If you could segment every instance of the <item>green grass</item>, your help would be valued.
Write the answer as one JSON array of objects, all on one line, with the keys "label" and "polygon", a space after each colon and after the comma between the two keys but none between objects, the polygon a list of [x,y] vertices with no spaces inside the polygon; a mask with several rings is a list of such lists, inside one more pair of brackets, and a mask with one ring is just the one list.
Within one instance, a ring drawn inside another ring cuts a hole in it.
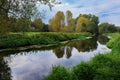
[{"label": "green grass", "polygon": [[[120,38],[118,33],[114,33],[116,34],[106,34],[109,35],[112,37],[115,37],[113,38],[114,40],[114,44],[112,44],[113,48],[112,46],[112,51],[110,53],[106,54],[99,54],[94,57],[91,61],[87,62],[83,62],[73,67],[68,71],[67,69],[65,68],[63,69],[66,69],[66,70],[63,71],[66,71],[67,70],[67,73],[68,74],[65,74],[70,76],[70,79],[67,80],[120,80]],[[59,75],[63,75],[62,70],[57,69],[60,71],[53,72],[54,68],[54,66],[51,72],[47,77],[47,80],[60,80],[59,77]],[[55,75],[57,75],[57,78],[56,79],[52,77]],[[61,68],[59,67],[61,66],[57,67],[57,68]],[[112,41],[108,42],[111,43],[111,42]],[[66,77],[68,77],[67,75]],[[63,78],[62,80],[64,80]]]},{"label": "green grass", "polygon": [[26,32],[22,33],[24,32],[12,33],[11,31],[11,33],[3,35],[0,35],[0,49],[15,47],[20,47],[32,45],[43,45],[54,44],[64,41],[75,39],[84,39],[89,36],[91,35],[88,33],[69,33],[53,32]]},{"label": "green grass", "polygon": [[120,39],[117,37],[120,37],[120,33],[107,33],[103,35],[108,36],[110,36],[112,38],[107,44],[108,49],[109,48],[113,48],[113,47],[117,41],[118,42]]}]

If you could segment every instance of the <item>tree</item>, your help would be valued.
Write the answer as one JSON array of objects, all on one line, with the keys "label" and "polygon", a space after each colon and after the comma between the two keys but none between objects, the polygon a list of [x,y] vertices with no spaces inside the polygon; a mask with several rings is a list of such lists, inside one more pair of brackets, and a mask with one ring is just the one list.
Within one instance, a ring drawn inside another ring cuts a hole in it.
[{"label": "tree", "polygon": [[90,14],[81,14],[76,18],[75,23],[77,26],[77,23],[80,17],[84,17],[84,18],[88,19],[89,23],[88,21],[88,25],[85,25],[83,24],[84,27],[82,27],[81,31],[88,32],[89,32],[96,35],[98,34],[98,28],[99,18],[97,16]]},{"label": "tree", "polygon": [[74,29],[73,30],[74,26],[74,19],[72,18],[73,16],[71,12],[71,11],[68,10],[66,13],[66,17],[67,25],[68,28],[67,28],[69,32],[73,31]]},{"label": "tree", "polygon": [[15,30],[18,31],[24,32],[29,31],[30,26],[31,27],[30,23],[32,22],[28,19],[26,18],[21,18],[17,19],[17,21],[15,25]]},{"label": "tree", "polygon": [[56,1],[57,0],[0,0],[0,13],[1,11],[0,15],[6,16],[6,17],[10,16],[14,16],[23,17],[30,18],[32,14],[33,16],[36,12],[37,9],[36,6],[37,8],[36,3],[37,5],[39,1],[41,4],[45,4],[49,6],[50,8],[54,5],[51,4],[54,3],[55,5]]},{"label": "tree", "polygon": [[[9,17],[15,17],[17,19],[25,19],[29,20],[27,19],[32,20],[30,19],[36,16],[38,16],[36,17],[41,16],[40,14],[42,13],[40,12],[39,11],[37,7],[39,7],[36,5],[44,4],[49,6],[50,8],[51,9],[53,5],[54,4],[58,4],[56,0],[0,0],[0,33],[7,32],[9,29],[9,25],[11,25],[9,22],[10,18],[9,20]],[[21,23],[19,20],[18,23]],[[23,22],[22,24],[24,24]],[[16,25],[15,27],[17,27]],[[13,26],[13,23],[12,24]]]},{"label": "tree", "polygon": [[99,32],[100,34],[105,33],[112,33],[117,31],[117,30],[114,24],[105,23],[101,23],[99,26]]},{"label": "tree", "polygon": [[65,20],[64,22],[65,18],[64,13],[62,11],[58,11],[55,16],[55,17],[49,20],[49,30],[52,31],[59,32],[63,29],[61,28],[64,28],[65,24]]},{"label": "tree", "polygon": [[35,18],[34,21],[34,26],[37,31],[42,31],[44,26],[44,24],[40,18],[39,19]]},{"label": "tree", "polygon": [[4,17],[0,16],[0,34],[3,34],[9,31],[9,27],[10,23],[9,19],[5,19]]},{"label": "tree", "polygon": [[93,22],[89,22],[87,28],[87,32],[89,32],[96,35],[97,33],[98,35],[98,30],[95,23]]},{"label": "tree", "polygon": [[87,18],[83,17],[79,17],[79,19],[78,19],[75,31],[78,32],[82,32],[87,31],[85,29],[87,26],[89,22],[89,20]]},{"label": "tree", "polygon": [[81,14],[76,18],[76,22],[79,18],[79,17],[83,17],[87,18],[90,22],[94,22],[97,26],[99,22],[99,18],[97,16],[90,14]]}]

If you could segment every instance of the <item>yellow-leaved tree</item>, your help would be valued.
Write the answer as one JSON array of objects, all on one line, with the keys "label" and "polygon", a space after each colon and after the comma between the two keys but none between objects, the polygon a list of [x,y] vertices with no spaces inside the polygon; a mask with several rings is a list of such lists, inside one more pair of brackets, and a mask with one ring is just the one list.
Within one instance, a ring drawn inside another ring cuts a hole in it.
[{"label": "yellow-leaved tree", "polygon": [[50,31],[59,32],[63,29],[61,28],[64,28],[65,24],[64,20],[65,18],[64,13],[62,11],[58,11],[55,16],[55,17],[49,20],[49,29]]},{"label": "yellow-leaved tree", "polygon": [[78,32],[83,32],[87,29],[85,29],[87,26],[89,22],[89,20],[87,18],[83,17],[79,17],[79,18],[76,25],[75,31]]}]

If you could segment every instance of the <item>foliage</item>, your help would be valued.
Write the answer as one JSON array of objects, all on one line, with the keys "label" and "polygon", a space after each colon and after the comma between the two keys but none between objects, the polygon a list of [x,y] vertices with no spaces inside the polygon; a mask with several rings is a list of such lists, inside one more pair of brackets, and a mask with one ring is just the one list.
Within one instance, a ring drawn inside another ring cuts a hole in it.
[{"label": "foliage", "polygon": [[[66,13],[66,17],[62,11],[58,11],[55,16],[54,18],[53,16],[53,18],[49,20],[49,31],[58,32],[73,32],[74,30],[74,19],[72,17],[72,13],[68,10]],[[66,24],[65,22],[66,19]]]},{"label": "foliage", "polygon": [[64,67],[58,66],[54,66],[52,69],[51,73],[50,71],[51,75],[47,76],[45,80],[70,80],[71,78],[70,74]]},{"label": "foliage", "polygon": [[86,63],[82,62],[81,64],[77,65],[74,67],[73,68],[73,72],[77,78],[79,80],[93,80],[94,74],[95,72],[93,71],[95,71],[93,67],[90,65]]},{"label": "foliage", "polygon": [[58,11],[55,16],[54,18],[49,21],[50,25],[50,30],[56,32],[60,32],[61,31],[61,27],[62,29],[65,25],[65,21],[64,23],[65,18],[64,13],[62,11]]},{"label": "foliage", "polygon": [[[84,31],[84,32],[89,32],[95,35],[97,35],[99,32],[98,32],[98,23],[99,23],[99,18],[96,16],[91,14],[81,14],[75,19],[76,30],[80,31],[81,32]],[[80,20],[80,18],[86,18],[88,21],[87,23],[83,23],[81,24],[82,21],[84,21],[84,20],[79,21]],[[80,28],[78,29],[78,28]],[[80,29],[80,30],[79,30]]]},{"label": "foliage", "polygon": [[36,31],[43,31],[43,28],[44,24],[41,19],[39,19],[35,18],[33,24],[34,26]]},{"label": "foliage", "polygon": [[27,18],[31,18],[31,15],[37,15],[38,14],[37,10],[38,12],[37,8],[36,3],[41,2],[39,3],[47,5],[51,8],[53,6],[52,3],[54,4],[57,2],[55,0],[51,1],[52,0],[0,0],[0,13],[1,11],[0,15],[3,15],[7,17],[10,16],[22,17]]},{"label": "foliage", "polygon": [[76,32],[86,32],[86,28],[88,24],[88,22],[89,22],[87,18],[83,17],[79,17],[78,21],[77,22],[76,28]]},{"label": "foliage", "polygon": [[10,22],[8,18],[6,20],[4,16],[0,16],[0,34],[3,34],[9,32],[9,27],[8,27],[10,24]]},{"label": "foliage", "polygon": [[101,23],[99,26],[99,32],[100,34],[105,33],[113,33],[117,31],[115,25],[113,24],[105,23]]},{"label": "foliage", "polygon": [[79,17],[83,17],[87,18],[90,22],[94,22],[97,26],[99,22],[99,18],[96,16],[92,14],[80,14],[76,19],[76,23],[78,21]]}]

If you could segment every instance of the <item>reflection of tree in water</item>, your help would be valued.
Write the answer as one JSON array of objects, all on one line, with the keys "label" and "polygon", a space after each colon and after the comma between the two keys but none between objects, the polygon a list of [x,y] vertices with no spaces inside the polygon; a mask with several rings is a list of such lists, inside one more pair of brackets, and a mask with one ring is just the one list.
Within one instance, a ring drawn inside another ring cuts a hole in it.
[{"label": "reflection of tree in water", "polygon": [[12,80],[11,77],[11,71],[9,67],[8,66],[7,62],[1,57],[0,58],[0,80]]},{"label": "reflection of tree in water", "polygon": [[106,44],[109,40],[110,39],[105,36],[100,35],[99,37],[98,35],[98,41],[102,44]]},{"label": "reflection of tree in water", "polygon": [[62,58],[64,54],[64,47],[59,47],[53,50],[53,51],[57,57],[58,58]]},{"label": "reflection of tree in water", "polygon": [[80,40],[69,42],[66,46],[60,47],[56,47],[58,48],[53,49],[53,51],[57,57],[58,58],[62,58],[66,53],[66,58],[69,59],[72,55],[72,49],[75,48],[80,52],[90,51],[91,50],[95,50],[96,49],[98,44],[97,43],[97,38],[90,38],[92,39]]},{"label": "reflection of tree in water", "polygon": [[80,41],[75,41],[71,43],[71,42],[68,44],[69,46],[74,47],[80,52],[80,51],[85,52],[86,51],[95,50],[97,47],[97,39],[95,38],[90,38],[92,39],[80,40],[82,41],[78,40]]},{"label": "reflection of tree in water", "polygon": [[66,53],[66,58],[69,59],[72,55],[71,51],[72,53],[72,47],[65,46],[67,47],[60,47],[53,49],[53,51],[57,57],[58,58],[62,58]]},{"label": "reflection of tree in water", "polygon": [[66,47],[66,58],[69,59],[72,55],[72,47]]}]

